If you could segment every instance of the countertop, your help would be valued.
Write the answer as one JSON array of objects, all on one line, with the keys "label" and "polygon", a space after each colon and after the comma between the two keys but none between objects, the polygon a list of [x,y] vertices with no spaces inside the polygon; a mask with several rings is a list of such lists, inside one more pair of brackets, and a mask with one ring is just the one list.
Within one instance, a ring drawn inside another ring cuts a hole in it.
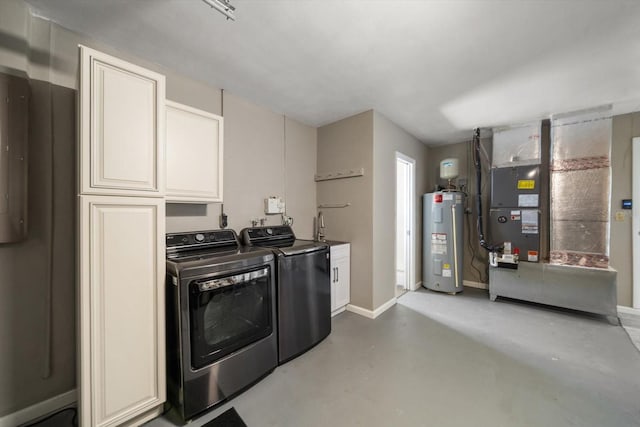
[{"label": "countertop", "polygon": [[327,241],[322,242],[327,244],[330,246],[336,246],[345,244],[349,244],[350,242],[339,241],[333,240],[325,240]]}]

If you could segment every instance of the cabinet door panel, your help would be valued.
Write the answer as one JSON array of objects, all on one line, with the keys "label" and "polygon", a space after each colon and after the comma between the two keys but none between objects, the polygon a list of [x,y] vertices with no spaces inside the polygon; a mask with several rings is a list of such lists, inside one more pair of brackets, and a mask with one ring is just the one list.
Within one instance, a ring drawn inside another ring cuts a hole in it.
[{"label": "cabinet door panel", "polygon": [[165,400],[164,348],[164,205],[163,199],[127,198],[96,196],[81,196],[82,218],[80,263],[81,277],[79,293],[81,334],[80,338],[81,362],[80,380],[81,392],[81,413],[83,424],[95,426],[115,426],[156,407]]},{"label": "cabinet door panel", "polygon": [[350,301],[350,261],[349,257],[340,257],[335,264],[337,269],[336,271],[337,275],[336,292],[336,306],[341,307],[347,305]]},{"label": "cabinet door panel", "polygon": [[331,254],[331,270],[332,313],[346,306],[350,301],[350,244],[342,244],[331,246],[330,250]]},{"label": "cabinet door panel", "polygon": [[222,202],[223,152],[223,117],[173,102],[167,100],[166,105],[167,176],[166,185],[167,201],[196,202]]},{"label": "cabinet door panel", "polygon": [[80,113],[81,135],[80,139],[82,194],[118,194],[156,196],[162,196],[164,148],[164,76],[115,58],[81,46],[82,53]]}]

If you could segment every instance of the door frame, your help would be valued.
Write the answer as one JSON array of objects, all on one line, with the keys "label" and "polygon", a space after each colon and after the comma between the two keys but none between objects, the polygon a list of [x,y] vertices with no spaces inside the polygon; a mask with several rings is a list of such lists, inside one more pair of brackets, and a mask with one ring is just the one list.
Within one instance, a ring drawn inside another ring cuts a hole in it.
[{"label": "door frame", "polygon": [[397,272],[397,246],[399,243],[397,240],[398,210],[397,212],[398,162],[400,161],[409,165],[409,178],[408,199],[410,203],[409,209],[407,209],[408,218],[407,221],[410,227],[409,245],[409,249],[406,262],[408,267],[405,275],[408,282],[407,291],[415,291],[418,287],[415,279],[416,259],[415,255],[416,235],[416,199],[415,195],[416,183],[416,160],[396,150],[395,155],[395,190],[394,192],[396,196],[394,201],[395,217],[396,218],[394,230],[396,235],[394,247],[394,272]]},{"label": "door frame", "polygon": [[640,137],[634,137],[632,140],[632,155],[633,159],[632,170],[632,200],[634,201],[632,205],[632,266],[632,275],[633,279],[632,294],[632,307],[636,309],[640,309],[640,206],[637,205],[640,203]]}]

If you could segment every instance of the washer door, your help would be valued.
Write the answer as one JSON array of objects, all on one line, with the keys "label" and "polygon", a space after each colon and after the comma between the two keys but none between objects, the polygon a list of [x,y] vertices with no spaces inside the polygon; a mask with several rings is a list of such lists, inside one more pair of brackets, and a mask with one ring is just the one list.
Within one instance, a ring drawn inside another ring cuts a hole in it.
[{"label": "washer door", "polygon": [[271,270],[269,266],[259,269],[232,275],[203,280],[194,280],[189,285],[189,305],[191,349],[191,367],[195,370],[206,366],[243,347],[270,335],[273,331]]}]

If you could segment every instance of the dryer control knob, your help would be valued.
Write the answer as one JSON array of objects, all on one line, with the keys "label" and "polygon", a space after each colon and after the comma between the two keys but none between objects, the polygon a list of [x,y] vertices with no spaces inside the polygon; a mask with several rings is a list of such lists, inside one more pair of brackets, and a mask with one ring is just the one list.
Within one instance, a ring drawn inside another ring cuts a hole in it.
[{"label": "dryer control knob", "polygon": [[198,242],[203,242],[205,238],[204,234],[200,233],[199,233],[195,235],[195,240]]}]

